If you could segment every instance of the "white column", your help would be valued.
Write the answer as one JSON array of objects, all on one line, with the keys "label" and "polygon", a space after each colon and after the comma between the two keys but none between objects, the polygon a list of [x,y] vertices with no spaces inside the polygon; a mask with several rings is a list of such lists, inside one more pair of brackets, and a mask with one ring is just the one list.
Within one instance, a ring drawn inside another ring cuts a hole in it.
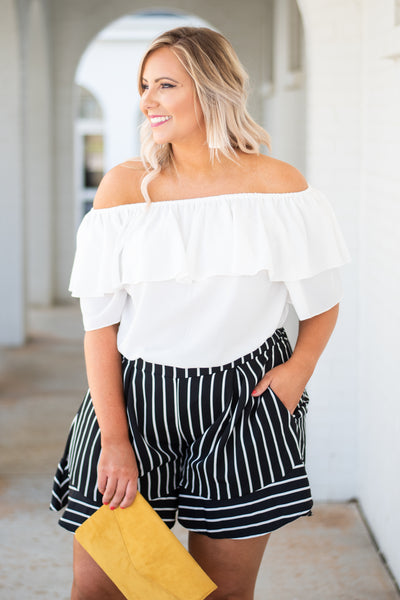
[{"label": "white column", "polygon": [[358,495],[358,405],[356,375],[358,366],[357,347],[358,324],[357,295],[358,212],[361,190],[361,158],[362,152],[361,129],[361,110],[362,102],[361,69],[362,10],[360,2],[307,0],[299,0],[305,27],[307,86],[307,174],[310,183],[327,194],[333,205],[352,255],[352,263],[344,268],[344,296],[336,329],[312,379],[310,387],[312,402],[308,423],[308,437],[309,443],[308,464],[315,497],[322,500],[345,500]]},{"label": "white column", "polygon": [[2,0],[0,24],[0,71],[1,75],[0,144],[0,178],[1,182],[0,209],[0,266],[1,282],[0,345],[21,345],[25,340],[24,244],[24,221],[22,180],[23,176],[21,142],[22,127],[21,118],[21,64],[18,23],[14,0]]},{"label": "white column", "polygon": [[26,92],[25,111],[26,137],[24,146],[26,171],[26,185],[25,189],[26,207],[26,230],[27,294],[29,303],[39,305],[49,305],[52,301],[53,258],[54,254],[52,246],[53,234],[52,203],[52,180],[50,135],[51,101],[49,63],[49,49],[47,41],[48,32],[42,0],[32,0],[28,22],[26,73]]}]

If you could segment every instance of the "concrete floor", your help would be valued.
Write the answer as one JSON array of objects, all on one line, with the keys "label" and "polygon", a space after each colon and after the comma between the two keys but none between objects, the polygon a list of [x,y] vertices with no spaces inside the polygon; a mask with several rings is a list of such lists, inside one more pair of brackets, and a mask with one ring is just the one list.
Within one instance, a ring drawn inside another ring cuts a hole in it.
[{"label": "concrete floor", "polygon": [[[49,311],[31,311],[29,321],[30,341],[24,348],[0,350],[0,600],[29,600],[39,598],[46,600],[68,600],[71,582],[71,535],[57,526],[57,515],[48,510],[52,476],[61,453],[67,430],[86,386],[83,364],[82,335],[79,313],[76,307],[58,307]],[[400,600],[400,595],[372,542],[355,503],[343,504],[317,504],[312,518],[303,518],[272,535],[262,564],[256,591],[255,600]],[[184,542],[185,532],[178,527],[175,534]]]}]

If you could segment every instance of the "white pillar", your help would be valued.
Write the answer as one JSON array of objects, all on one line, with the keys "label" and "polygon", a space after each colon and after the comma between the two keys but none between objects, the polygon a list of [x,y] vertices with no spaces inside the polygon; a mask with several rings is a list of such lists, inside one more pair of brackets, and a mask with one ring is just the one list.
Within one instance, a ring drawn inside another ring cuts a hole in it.
[{"label": "white pillar", "polygon": [[53,233],[52,204],[52,180],[50,135],[51,103],[49,60],[50,55],[47,40],[48,32],[42,0],[32,0],[28,22],[26,73],[26,92],[25,111],[26,137],[24,146],[26,171],[25,201],[26,209],[26,252],[27,272],[26,277],[28,302],[37,305],[49,305],[52,301],[53,258],[54,254],[52,247]]},{"label": "white pillar", "polygon": [[25,340],[24,256],[24,223],[22,179],[23,175],[21,141],[22,128],[21,117],[21,75],[20,38],[15,4],[13,0],[2,0],[0,27],[0,71],[1,75],[0,144],[0,177],[1,183],[0,210],[0,264],[1,282],[0,345],[21,345]]},{"label": "white pillar", "polygon": [[358,366],[357,347],[358,323],[357,298],[358,211],[361,189],[361,159],[362,153],[360,108],[362,104],[361,73],[361,57],[361,2],[321,2],[317,0],[299,0],[305,28],[307,85],[307,174],[310,183],[327,194],[333,205],[352,255],[352,263],[344,268],[344,296],[336,329],[312,379],[310,387],[312,402],[308,423],[308,435],[309,445],[308,462],[312,485],[316,499],[345,500],[356,496],[358,491],[358,441],[357,437],[358,405],[356,375]]}]

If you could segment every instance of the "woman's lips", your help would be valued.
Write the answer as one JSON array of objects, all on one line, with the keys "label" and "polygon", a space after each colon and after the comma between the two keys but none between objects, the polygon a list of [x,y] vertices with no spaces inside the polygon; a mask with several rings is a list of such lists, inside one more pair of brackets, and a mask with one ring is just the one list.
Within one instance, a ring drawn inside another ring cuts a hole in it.
[{"label": "woman's lips", "polygon": [[168,121],[172,118],[172,116],[162,115],[156,115],[149,117],[151,125],[151,127],[157,127],[163,124]]}]

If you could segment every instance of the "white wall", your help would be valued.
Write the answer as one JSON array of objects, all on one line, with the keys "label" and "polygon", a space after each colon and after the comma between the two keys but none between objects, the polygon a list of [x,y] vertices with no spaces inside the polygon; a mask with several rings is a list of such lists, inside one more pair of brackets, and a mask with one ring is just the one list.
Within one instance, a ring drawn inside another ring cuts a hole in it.
[{"label": "white wall", "polygon": [[400,320],[399,311],[400,287],[400,107],[400,26],[395,27],[395,12],[391,3],[380,3],[366,0],[364,4],[363,25],[363,182],[363,190],[360,211],[360,292],[359,300],[360,322],[358,351],[360,355],[358,382],[360,398],[359,429],[360,451],[360,478],[359,496],[362,507],[379,545],[396,577],[400,582],[400,553],[399,549],[400,527],[400,456],[399,361]]},{"label": "white wall", "polygon": [[352,265],[343,268],[344,294],[338,324],[309,385],[311,400],[308,422],[308,466],[311,484],[316,500],[348,500],[357,494],[357,426],[358,404],[355,375],[357,366],[356,348],[357,332],[357,307],[356,270],[358,246],[357,241],[357,214],[360,191],[359,177],[360,161],[360,121],[358,116],[361,93],[358,83],[360,66],[360,24],[352,10],[354,3],[305,0],[299,3],[304,18],[307,84],[306,105],[307,132],[306,155],[306,174],[310,184],[324,191],[330,200],[341,225],[353,259]]},{"label": "white wall", "polygon": [[395,25],[394,5],[373,0],[350,2],[343,0],[322,3],[317,0],[299,0],[305,19],[308,56],[308,173],[311,180],[329,192],[351,248],[354,264],[345,270],[345,297],[338,329],[321,365],[312,391],[318,394],[321,406],[312,410],[309,424],[311,452],[319,448],[320,457],[312,456],[310,468],[318,491],[323,483],[328,499],[353,495],[358,498],[380,548],[397,580],[400,581],[400,554],[398,550],[400,531],[400,419],[398,407],[398,340],[400,336],[400,322],[398,310],[400,286],[399,268],[400,180],[398,161],[400,150],[400,27]]}]

